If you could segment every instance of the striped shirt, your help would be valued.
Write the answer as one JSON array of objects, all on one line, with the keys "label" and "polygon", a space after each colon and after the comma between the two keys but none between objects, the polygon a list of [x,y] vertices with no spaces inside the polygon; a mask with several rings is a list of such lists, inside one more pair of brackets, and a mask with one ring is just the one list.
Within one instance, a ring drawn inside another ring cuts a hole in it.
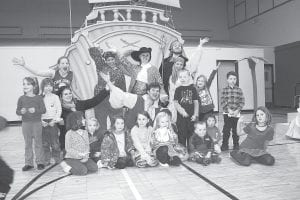
[{"label": "striped shirt", "polygon": [[236,85],[233,87],[228,86],[224,88],[223,89],[221,96],[221,106],[223,109],[224,113],[228,113],[228,109],[234,110],[241,110],[243,107],[245,103],[245,101],[242,90],[238,87]]}]

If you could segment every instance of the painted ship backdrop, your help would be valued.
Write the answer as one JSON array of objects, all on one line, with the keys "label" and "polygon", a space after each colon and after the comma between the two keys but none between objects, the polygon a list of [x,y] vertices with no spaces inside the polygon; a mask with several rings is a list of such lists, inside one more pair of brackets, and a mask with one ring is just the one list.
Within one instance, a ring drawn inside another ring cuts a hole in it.
[{"label": "painted ship backdrop", "polygon": [[176,40],[183,41],[179,32],[172,28],[169,22],[170,18],[166,16],[165,10],[149,7],[149,3],[153,3],[180,8],[179,1],[175,1],[171,0],[167,1],[152,0],[148,1],[126,1],[104,0],[89,0],[93,5],[91,12],[87,15],[82,28],[76,31],[72,39],[72,45],[67,48],[66,53],[70,60],[70,65],[74,71],[75,79],[73,86],[75,94],[79,97],[84,99],[93,96],[93,89],[97,82],[96,66],[89,55],[88,49],[93,46],[99,46],[105,51],[109,49],[116,49],[121,53],[127,50],[136,50],[140,47],[144,46],[153,48],[151,61],[154,66],[160,66],[163,56],[168,52],[167,48],[172,41]]},{"label": "painted ship backdrop", "polygon": [[[155,66],[159,67],[163,58],[169,55],[169,46],[172,41],[178,40],[184,43],[180,33],[176,30],[172,21],[172,15],[170,7],[180,10],[180,4],[179,0],[135,0],[131,1],[119,0],[88,0],[93,7],[89,14],[87,15],[81,28],[74,33],[71,40],[72,44],[66,49],[66,55],[70,60],[70,66],[74,72],[75,80],[72,85],[75,95],[82,99],[93,97],[93,89],[97,82],[96,66],[89,55],[88,48],[95,46],[99,46],[105,51],[109,49],[116,49],[121,53],[127,50],[136,50],[143,46],[150,47],[153,49],[151,63]],[[213,55],[208,56],[215,56],[215,60],[209,65],[203,69],[203,73],[209,73],[210,69],[207,68],[214,66],[217,60],[240,60],[245,62],[233,64],[234,70],[238,71],[239,75],[247,77],[246,81],[240,83],[243,89],[243,85],[250,89],[250,93],[246,94],[248,109],[253,109],[259,104],[264,104],[264,91],[260,91],[257,87],[257,82],[264,83],[263,77],[256,77],[257,73],[263,73],[263,67],[260,69],[255,69],[257,64],[263,66],[263,62],[259,64],[259,60],[250,56],[263,57],[263,51],[256,49],[246,49],[246,50],[227,48],[222,49],[218,48],[216,52],[210,51]],[[232,70],[232,67],[227,67],[221,76],[220,72],[218,77],[225,76],[226,72]],[[218,99],[218,93],[213,92],[214,99]],[[218,80],[225,84],[224,80]],[[232,58],[226,58],[231,55]],[[166,9],[158,9],[163,7]],[[242,59],[245,57],[249,59]]]},{"label": "painted ship backdrop", "polygon": [[[1,108],[0,115],[4,117],[9,121],[18,121],[21,119],[15,113],[15,106],[18,98],[22,92],[21,81],[24,76],[30,75],[26,71],[11,65],[11,58],[24,56],[26,63],[38,70],[44,71],[48,69],[48,66],[54,63],[57,58],[64,54],[69,58],[71,68],[74,73],[74,79],[72,87],[75,94],[79,99],[85,99],[93,97],[94,93],[94,88],[97,83],[97,76],[95,64],[88,51],[89,47],[99,46],[105,51],[109,49],[117,49],[121,54],[128,50],[136,50],[143,46],[152,47],[152,56],[151,63],[155,66],[159,67],[163,58],[169,56],[169,46],[172,41],[177,40],[184,43],[183,37],[188,41],[184,46],[185,54],[190,58],[198,42],[200,37],[210,37],[210,42],[205,44],[202,58],[199,64],[201,73],[208,77],[217,62],[221,62],[221,66],[218,70],[218,73],[211,86],[211,92],[215,106],[215,111],[223,112],[219,107],[219,100],[220,92],[226,83],[226,73],[233,70],[237,72],[239,76],[239,86],[243,89],[245,97],[245,110],[253,110],[257,105],[265,105],[265,92],[264,61],[256,58],[264,58],[264,49],[260,46],[239,45],[239,44],[215,40],[213,32],[207,32],[187,33],[186,31],[181,33],[182,27],[176,27],[172,15],[180,12],[185,8],[181,8],[180,0],[133,0],[129,1],[121,0],[89,0],[90,8],[82,19],[81,27],[77,30],[70,28],[71,36],[69,46],[50,46],[44,45],[40,47],[34,46],[3,47],[0,51],[3,62],[3,66],[10,66],[0,76],[2,80],[6,80],[3,84],[11,85],[16,89],[12,91],[10,87],[1,87],[0,91],[5,94],[9,94],[0,99],[0,104],[5,106]],[[78,14],[70,6],[70,20]],[[93,115],[93,109],[86,114]],[[188,34],[194,35],[191,38],[187,37]],[[200,26],[194,28],[200,31]],[[61,34],[58,29],[56,34]],[[126,77],[128,83],[130,78]],[[13,77],[7,80],[6,77]]]}]

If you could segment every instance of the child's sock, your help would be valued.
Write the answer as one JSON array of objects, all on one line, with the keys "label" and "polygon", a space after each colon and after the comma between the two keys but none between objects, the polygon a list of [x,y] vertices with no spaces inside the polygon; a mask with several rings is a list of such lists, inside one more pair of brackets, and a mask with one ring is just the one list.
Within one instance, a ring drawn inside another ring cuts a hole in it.
[{"label": "child's sock", "polygon": [[159,164],[163,167],[169,167],[169,164],[167,163],[163,163],[159,162]]}]

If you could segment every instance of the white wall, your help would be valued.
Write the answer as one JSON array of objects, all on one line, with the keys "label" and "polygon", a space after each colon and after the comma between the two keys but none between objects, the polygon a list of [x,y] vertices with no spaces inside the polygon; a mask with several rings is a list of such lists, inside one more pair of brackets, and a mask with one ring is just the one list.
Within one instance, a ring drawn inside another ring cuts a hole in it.
[{"label": "white wall", "polygon": [[230,40],[245,43],[262,45],[277,46],[298,41],[300,40],[300,27],[299,23],[300,17],[300,0],[294,0],[261,15],[251,20],[234,27],[229,30],[229,34]]},{"label": "white wall", "polygon": [[[204,49],[203,57],[201,61],[200,66],[204,75],[208,77],[216,63],[217,60],[237,60],[241,59],[245,57],[253,56],[264,57],[264,49],[257,49],[235,48],[212,48],[208,47]],[[239,86],[243,91],[245,99],[245,103],[244,110],[251,110],[254,108],[253,95],[253,89],[251,73],[249,66],[247,61],[241,61],[239,64],[239,70],[238,68],[239,76]],[[256,66],[257,81],[258,89],[258,106],[264,106],[265,104],[264,69],[264,64],[260,61]],[[217,83],[217,76],[213,81],[210,89],[215,105],[215,111],[218,107],[218,90],[223,88],[218,88]],[[191,55],[194,48],[192,47],[186,47],[185,50],[187,55]]]},{"label": "white wall", "polygon": [[[33,76],[21,68],[13,65],[11,61],[12,57],[19,57],[23,56],[28,65],[43,71],[48,69],[49,66],[55,64],[59,56],[64,55],[66,47],[47,47],[1,47],[0,50],[1,69],[0,80],[0,93],[3,94],[0,99],[0,115],[5,117],[10,121],[21,120],[15,113],[18,98],[23,95],[22,88],[22,79],[26,76]],[[214,48],[208,47],[204,49],[203,57],[200,66],[204,75],[208,76],[215,65],[217,60],[237,60],[251,55],[254,56],[263,56],[263,49],[253,49],[231,48]],[[250,70],[246,61],[240,63],[239,68],[240,86],[244,93],[246,101],[244,109],[253,109],[252,80],[250,74]],[[256,69],[258,85],[258,105],[264,105],[265,101],[264,88],[264,73],[263,64],[259,63]],[[217,109],[218,101],[217,82],[217,78],[215,78],[211,86],[211,93]],[[190,57],[195,47],[186,47],[185,50],[188,57]]]},{"label": "white wall", "polygon": [[[20,118],[16,114],[17,99],[23,94],[22,83],[23,78],[27,76],[33,76],[21,68],[13,65],[11,61],[13,57],[19,57],[23,56],[27,64],[32,67],[36,69],[43,70],[48,70],[48,67],[56,63],[58,58],[64,54],[66,47],[51,47],[0,47],[0,57],[1,63],[0,67],[1,71],[0,76],[0,93],[2,94],[0,100],[0,115],[11,121],[19,120]],[[41,79],[38,80],[41,81]]]}]

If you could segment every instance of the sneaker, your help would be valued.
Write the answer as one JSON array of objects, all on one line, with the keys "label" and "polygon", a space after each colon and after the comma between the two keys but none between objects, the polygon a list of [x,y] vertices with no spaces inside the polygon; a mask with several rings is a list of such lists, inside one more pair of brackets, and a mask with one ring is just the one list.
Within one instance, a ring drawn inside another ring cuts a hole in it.
[{"label": "sneaker", "polygon": [[169,167],[169,164],[167,163],[163,163],[159,162],[160,166],[165,167]]},{"label": "sneaker", "polygon": [[100,159],[97,163],[98,169],[106,167],[102,164],[102,161]]},{"label": "sneaker", "polygon": [[7,193],[1,193],[0,191],[0,200],[5,200],[6,194]]},{"label": "sneaker", "polygon": [[72,167],[68,165],[65,161],[62,161],[60,164],[60,165],[65,173],[70,173],[70,171]]},{"label": "sneaker", "polygon": [[34,168],[33,166],[29,165],[25,165],[22,169],[22,171],[28,171]]},{"label": "sneaker", "polygon": [[170,165],[174,166],[178,166],[182,163],[181,159],[177,156],[174,156],[170,161]]},{"label": "sneaker", "polygon": [[43,170],[45,168],[44,164],[38,164],[37,167],[38,170]]}]

